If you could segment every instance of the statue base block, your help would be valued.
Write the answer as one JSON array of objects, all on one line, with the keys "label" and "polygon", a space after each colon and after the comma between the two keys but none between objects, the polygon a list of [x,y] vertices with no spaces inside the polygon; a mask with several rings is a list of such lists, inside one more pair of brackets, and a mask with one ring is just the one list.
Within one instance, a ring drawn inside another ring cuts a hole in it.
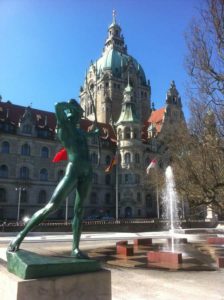
[{"label": "statue base block", "polygon": [[110,271],[104,270],[97,271],[93,273],[82,273],[73,275],[52,277],[26,280],[22,279],[7,271],[6,267],[0,266],[0,295],[1,300],[72,300],[79,300],[83,299],[99,300],[97,299],[111,300],[111,275]]},{"label": "statue base block", "polygon": [[89,259],[79,259],[72,257],[59,257],[45,256],[39,255],[35,253],[24,250],[20,250],[13,252],[7,251],[7,263],[8,271],[18,276],[23,279],[34,279],[53,276],[57,276],[70,275],[78,273],[85,273],[99,271],[101,267],[99,262]]}]

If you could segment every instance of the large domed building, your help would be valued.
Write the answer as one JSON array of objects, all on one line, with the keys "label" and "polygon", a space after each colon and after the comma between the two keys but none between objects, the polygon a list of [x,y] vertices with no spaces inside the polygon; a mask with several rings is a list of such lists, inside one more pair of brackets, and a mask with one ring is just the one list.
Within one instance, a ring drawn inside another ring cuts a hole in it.
[{"label": "large domed building", "polygon": [[150,102],[151,94],[150,83],[146,79],[144,71],[142,67],[135,58],[128,54],[121,28],[117,23],[114,14],[113,16],[113,21],[108,30],[108,34],[101,57],[99,59],[92,63],[86,75],[86,77],[80,96],[82,108],[85,110],[87,118],[94,120],[94,111],[90,97],[91,92],[94,97],[94,103],[96,110],[98,121],[106,123],[116,122],[120,114],[122,104],[123,92],[128,83],[128,77],[133,90],[134,100],[136,104],[136,112],[142,123],[147,120],[150,110]]},{"label": "large domed building", "polygon": [[[145,171],[151,160],[156,160],[158,168],[163,168],[169,163],[169,156],[164,151],[165,147],[164,140],[167,135],[174,134],[179,124],[184,122],[181,99],[173,80],[167,93],[164,107],[156,110],[151,102],[151,88],[141,65],[128,53],[121,28],[116,21],[114,13],[113,20],[108,29],[108,34],[101,57],[90,65],[80,92],[80,102],[85,114],[80,126],[84,130],[89,130],[96,116],[100,132],[99,141],[95,137],[88,140],[91,161],[93,168],[93,181],[91,193],[85,204],[85,217],[92,218],[97,216],[126,218],[159,217],[160,199],[160,192]],[[13,104],[9,101],[5,102],[0,98],[0,220],[11,219],[21,220],[23,216],[29,216],[46,203],[64,172],[66,163],[53,164],[52,159],[61,146],[57,140],[55,134],[56,119],[53,113]],[[73,214],[73,205],[74,195],[71,195],[66,203],[52,218],[56,219],[71,218]],[[98,144],[101,144],[101,155],[100,160],[97,152]],[[151,176],[156,177],[156,172],[151,171]],[[116,156],[116,166],[114,163]]]}]

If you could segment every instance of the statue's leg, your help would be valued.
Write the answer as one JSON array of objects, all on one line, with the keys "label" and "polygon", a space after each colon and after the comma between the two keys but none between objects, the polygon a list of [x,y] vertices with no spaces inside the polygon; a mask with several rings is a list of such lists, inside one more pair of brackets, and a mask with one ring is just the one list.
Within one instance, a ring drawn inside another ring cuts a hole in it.
[{"label": "statue's leg", "polygon": [[83,204],[84,202],[87,198],[88,197],[91,186],[91,178],[89,177],[87,178],[82,178],[82,181],[79,182],[77,186],[74,211],[74,217],[72,226],[73,232],[73,241],[72,256],[79,258],[88,258],[88,256],[83,253],[79,250],[79,245],[82,228],[83,212]]},{"label": "statue's leg", "polygon": [[39,210],[33,215],[24,228],[16,237],[10,244],[8,248],[9,251],[16,251],[18,250],[21,243],[27,234],[29,232],[36,226],[42,222],[48,215],[56,210],[57,210],[61,203],[70,193],[75,187],[76,186],[76,182],[74,174],[71,174],[74,176],[69,176],[69,172],[66,172],[66,174],[59,183],[54,192],[50,200],[46,206]]}]

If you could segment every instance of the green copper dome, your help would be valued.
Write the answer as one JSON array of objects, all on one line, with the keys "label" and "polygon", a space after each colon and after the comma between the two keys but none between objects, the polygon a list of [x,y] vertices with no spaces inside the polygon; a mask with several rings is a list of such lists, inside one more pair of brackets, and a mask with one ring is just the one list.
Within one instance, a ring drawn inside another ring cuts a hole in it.
[{"label": "green copper dome", "polygon": [[114,77],[121,77],[121,75],[129,64],[132,63],[135,72],[140,74],[139,75],[142,85],[146,85],[146,79],[145,74],[140,64],[131,56],[127,54],[125,54],[112,48],[107,51],[104,52],[101,58],[97,60],[96,65],[97,65],[98,75],[101,75],[101,73],[107,70],[111,70]]}]

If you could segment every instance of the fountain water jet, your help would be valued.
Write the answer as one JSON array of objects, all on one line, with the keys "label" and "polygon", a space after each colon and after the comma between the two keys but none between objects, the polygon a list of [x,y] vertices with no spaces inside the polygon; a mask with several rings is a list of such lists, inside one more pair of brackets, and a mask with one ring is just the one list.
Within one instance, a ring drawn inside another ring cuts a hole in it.
[{"label": "fountain water jet", "polygon": [[165,187],[163,193],[163,199],[164,217],[170,221],[171,244],[171,249],[173,253],[174,251],[174,230],[180,226],[179,221],[177,203],[178,205],[178,196],[175,188],[175,184],[173,172],[171,166],[166,167],[165,176]]},{"label": "fountain water jet", "polygon": [[177,204],[178,202],[178,197],[175,189],[175,185],[173,172],[171,167],[169,165],[166,169],[165,174],[166,184],[163,193],[163,207],[165,212],[164,217],[170,221],[170,229],[171,239],[168,239],[168,244],[170,247],[170,240],[171,242],[171,249],[162,251],[148,251],[147,258],[149,263],[158,263],[164,266],[168,264],[172,268],[176,269],[178,265],[182,263],[182,253],[175,251],[174,246],[174,232],[175,228],[179,227],[179,221]]}]

